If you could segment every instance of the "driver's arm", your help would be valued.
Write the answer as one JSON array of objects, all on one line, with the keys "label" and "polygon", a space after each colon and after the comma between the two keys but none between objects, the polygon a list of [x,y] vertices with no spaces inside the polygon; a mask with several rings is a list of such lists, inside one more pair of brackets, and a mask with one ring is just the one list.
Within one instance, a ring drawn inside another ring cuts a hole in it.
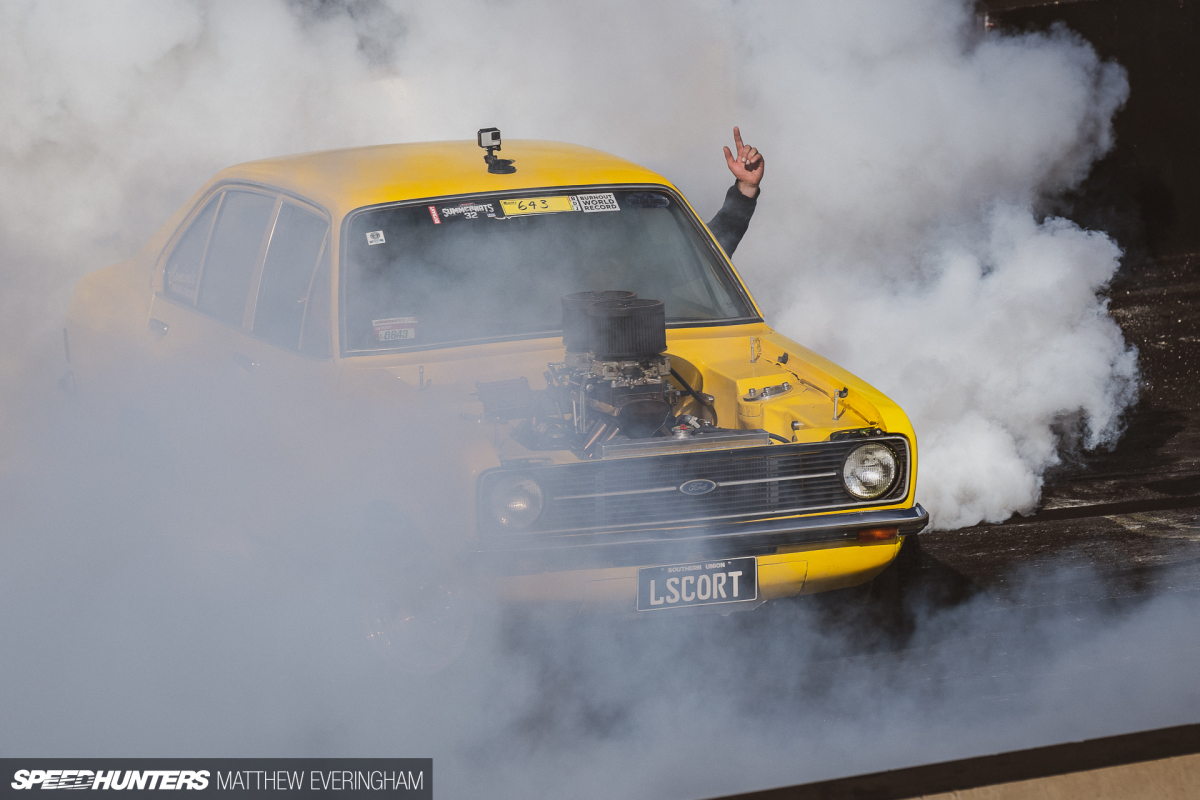
[{"label": "driver's arm", "polygon": [[710,229],[728,257],[732,256],[746,231],[755,209],[766,162],[756,148],[743,144],[739,129],[734,127],[734,137],[736,156],[726,145],[724,152],[728,166],[735,179],[735,184],[728,190],[723,207],[708,224]]}]

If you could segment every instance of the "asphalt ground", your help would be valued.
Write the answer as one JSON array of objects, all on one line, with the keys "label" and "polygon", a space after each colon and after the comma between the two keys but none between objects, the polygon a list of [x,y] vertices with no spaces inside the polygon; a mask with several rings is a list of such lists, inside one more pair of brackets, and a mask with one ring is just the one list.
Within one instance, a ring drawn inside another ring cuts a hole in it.
[{"label": "asphalt ground", "polygon": [[[1193,255],[1142,263],[1122,269],[1110,288],[1110,310],[1129,342],[1138,348],[1142,378],[1138,403],[1125,416],[1126,430],[1113,450],[1088,453],[1071,452],[1047,476],[1041,506],[1033,516],[1013,518],[1001,525],[981,525],[961,530],[931,532],[921,535],[921,579],[942,587],[944,602],[953,603],[980,591],[1020,604],[1078,602],[1140,597],[1200,589],[1200,375],[1200,256]],[[1030,593],[1027,585],[1018,596],[1008,590],[1014,571],[1046,569],[1052,565],[1061,577],[1076,572],[1078,580],[1062,579],[1043,591]]]}]

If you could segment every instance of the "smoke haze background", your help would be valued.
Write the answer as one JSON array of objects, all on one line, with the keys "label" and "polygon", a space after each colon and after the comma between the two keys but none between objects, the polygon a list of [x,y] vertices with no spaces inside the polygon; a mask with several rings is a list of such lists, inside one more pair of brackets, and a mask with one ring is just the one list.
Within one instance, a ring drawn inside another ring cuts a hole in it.
[{"label": "smoke haze background", "polygon": [[706,216],[715,211],[730,180],[719,155],[733,121],[766,153],[769,168],[758,213],[737,260],[772,324],[884,389],[911,415],[922,447],[920,496],[942,528],[996,520],[1036,506],[1043,472],[1058,460],[1055,423],[1070,417],[1087,447],[1110,443],[1136,390],[1136,359],[1096,296],[1116,269],[1121,251],[1104,234],[1037,217],[1038,200],[1078,184],[1111,143],[1111,117],[1128,93],[1123,71],[1067,32],[1019,37],[978,35],[969,5],[948,0],[875,3],[608,3],[583,12],[567,3],[244,3],[128,2],[107,5],[63,2],[12,3],[3,10],[0,167],[8,190],[0,201],[5,282],[3,386],[8,408],[19,408],[25,372],[51,356],[66,297],[78,275],[128,256],[213,172],[230,163],[283,153],[390,141],[465,138],[481,125],[496,124],[509,136],[582,142],[648,164],[677,181]]},{"label": "smoke haze background", "polygon": [[[885,663],[824,666],[848,646],[797,609],[734,630],[758,664],[710,653],[707,628],[633,630],[597,621],[569,647],[502,619],[480,626],[481,642],[463,664],[432,680],[403,680],[335,635],[345,586],[315,568],[338,556],[328,535],[365,500],[332,469],[303,474],[325,445],[298,454],[265,432],[231,426],[223,438],[195,440],[191,461],[211,467],[209,481],[163,493],[161,463],[57,397],[65,303],[78,276],[131,255],[213,172],[231,163],[299,151],[397,141],[469,138],[479,126],[498,125],[508,138],[564,139],[614,152],[667,174],[710,217],[731,181],[720,151],[735,123],[769,161],[761,202],[736,260],[772,325],[883,389],[911,415],[921,443],[920,498],[945,528],[1031,509],[1066,436],[1090,447],[1112,442],[1135,395],[1137,361],[1098,295],[1117,268],[1121,250],[1106,235],[1038,214],[1044,199],[1077,184],[1112,143],[1110,121],[1128,93],[1123,73],[1070,34],[982,37],[967,2],[569,3],[41,2],[0,5],[0,408],[0,503],[4,509],[0,752],[7,754],[134,755],[435,754],[440,778],[463,794],[541,792],[548,795],[698,796],[1194,719],[1198,699],[1178,661],[1149,659],[1193,609],[1182,599],[1161,600],[1120,619],[1076,626],[1057,617],[1021,616],[956,667],[927,652]],[[977,702],[969,676],[987,673],[1001,653],[1022,652],[1040,678],[998,704]],[[918,645],[988,627],[997,613],[980,604],[923,619]],[[230,463],[224,445],[253,440],[274,472],[272,503],[244,491],[263,464]],[[910,681],[924,669],[961,670],[962,681]],[[1120,668],[1088,672],[1100,652]],[[220,404],[205,413],[238,417]]]}]

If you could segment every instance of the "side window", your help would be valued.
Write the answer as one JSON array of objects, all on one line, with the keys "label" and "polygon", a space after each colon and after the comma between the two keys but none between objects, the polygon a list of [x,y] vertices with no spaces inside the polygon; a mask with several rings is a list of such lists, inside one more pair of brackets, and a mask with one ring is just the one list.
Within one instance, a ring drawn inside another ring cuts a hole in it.
[{"label": "side window", "polygon": [[317,262],[330,227],[324,218],[286,202],[282,206],[271,237],[263,268],[254,318],[254,332],[270,342],[293,351],[298,350]]},{"label": "side window", "polygon": [[205,249],[209,238],[220,195],[218,194],[211,199],[179,240],[166,265],[164,285],[165,292],[175,298],[194,306],[196,301]]},{"label": "side window", "polygon": [[263,241],[275,204],[275,197],[250,192],[230,190],[226,192],[212,235],[205,261],[198,306],[202,311],[239,327],[244,319],[248,293],[261,250]]},{"label": "side window", "polygon": [[330,257],[331,243],[327,237],[324,250],[314,277],[307,309],[304,320],[301,347],[302,354],[314,358],[329,359],[332,355],[330,307],[331,309],[331,282]]}]

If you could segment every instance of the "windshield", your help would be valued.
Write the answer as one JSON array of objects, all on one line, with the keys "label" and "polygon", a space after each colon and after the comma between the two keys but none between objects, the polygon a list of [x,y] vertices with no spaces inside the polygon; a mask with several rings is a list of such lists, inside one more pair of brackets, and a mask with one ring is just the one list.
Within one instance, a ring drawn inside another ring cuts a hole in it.
[{"label": "windshield", "polygon": [[343,342],[346,352],[422,348],[449,344],[550,335],[561,330],[561,296],[586,290],[630,290],[643,298],[663,300],[668,324],[704,324],[753,318],[755,314],[724,262],[720,260],[676,196],[662,189],[563,190],[456,198],[438,203],[377,208],[354,213],[347,227],[342,289]]}]

